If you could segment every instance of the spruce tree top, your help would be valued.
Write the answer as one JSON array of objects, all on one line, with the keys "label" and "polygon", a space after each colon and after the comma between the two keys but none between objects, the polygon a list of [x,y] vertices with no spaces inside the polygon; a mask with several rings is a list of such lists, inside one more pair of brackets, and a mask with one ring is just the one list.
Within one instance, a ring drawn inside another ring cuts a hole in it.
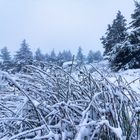
[{"label": "spruce tree top", "polygon": [[109,56],[110,56],[110,52],[113,50],[114,46],[118,43],[120,43],[124,41],[127,35],[126,23],[126,19],[124,17],[119,10],[118,12],[115,19],[113,21],[112,25],[108,25],[108,28],[106,34],[105,32],[105,37],[103,37],[101,38],[104,49],[105,47],[104,55]]},{"label": "spruce tree top", "polygon": [[1,49],[1,52],[0,56],[3,60],[3,62],[11,61],[11,58],[10,53],[7,48],[8,47],[5,47]]},{"label": "spruce tree top", "polygon": [[135,44],[136,46],[140,46],[140,1],[139,3],[135,1],[135,5],[136,7],[133,14],[131,15],[132,19],[132,22],[129,24],[131,24],[130,28],[132,29],[131,33],[129,37],[129,40],[131,44]]},{"label": "spruce tree top", "polygon": [[84,62],[84,56],[82,52],[82,48],[80,47],[79,46],[78,51],[76,57],[76,59],[79,64],[83,64]]},{"label": "spruce tree top", "polygon": [[45,59],[45,57],[42,53],[40,49],[41,48],[38,48],[35,53],[35,57],[34,55],[35,60],[40,61],[44,61]]},{"label": "spruce tree top", "polygon": [[15,59],[16,63],[26,63],[24,64],[28,63],[27,64],[33,60],[33,56],[31,51],[30,50],[29,46],[26,42],[26,40],[23,40],[20,48],[19,51],[16,52]]},{"label": "spruce tree top", "polygon": [[133,21],[131,23],[131,27],[136,28],[140,27],[140,2],[135,1],[136,10],[135,8],[134,12],[131,16],[131,17]]}]

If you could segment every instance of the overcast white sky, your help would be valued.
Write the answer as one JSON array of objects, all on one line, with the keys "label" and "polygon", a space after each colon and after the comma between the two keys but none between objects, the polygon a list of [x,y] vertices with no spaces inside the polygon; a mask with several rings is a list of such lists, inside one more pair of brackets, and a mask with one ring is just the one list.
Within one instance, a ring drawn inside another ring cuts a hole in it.
[{"label": "overcast white sky", "polygon": [[100,42],[100,38],[105,32],[107,28],[107,24],[110,24],[115,17],[118,10],[120,10],[125,17],[130,23],[130,16],[134,9],[134,4],[133,0],[0,0],[0,49],[7,45],[10,51],[14,52],[19,49],[22,40],[26,39],[30,46],[33,51],[40,47],[43,52],[50,52],[54,48],[56,52],[60,51],[64,49],[70,49],[74,53],[76,53],[79,46],[82,46],[83,50],[87,53],[90,48],[94,51],[99,50],[103,51],[102,46]]}]

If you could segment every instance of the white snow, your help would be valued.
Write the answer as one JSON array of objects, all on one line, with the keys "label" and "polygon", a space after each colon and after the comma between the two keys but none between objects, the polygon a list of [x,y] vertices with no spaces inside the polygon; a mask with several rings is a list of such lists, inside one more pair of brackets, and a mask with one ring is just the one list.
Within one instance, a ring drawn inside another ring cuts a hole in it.
[{"label": "white snow", "polygon": [[[90,140],[95,138],[96,134],[99,134],[104,126],[119,139],[122,140],[126,137],[123,132],[122,125],[124,125],[122,119],[122,109],[124,104],[125,106],[124,111],[134,129],[133,128],[133,133],[135,133],[136,125],[132,123],[133,119],[137,119],[134,115],[140,113],[140,69],[123,71],[119,71],[118,73],[114,73],[109,70],[107,61],[103,61],[98,63],[94,63],[91,65],[87,65],[86,69],[74,70],[70,75],[66,70],[53,71],[56,69],[48,69],[47,72],[34,67],[30,68],[34,70],[32,74],[19,74],[11,75],[5,72],[0,71],[0,87],[4,87],[0,91],[0,129],[0,139],[5,140],[15,140],[25,136],[25,140],[29,140],[31,135],[33,140],[47,139],[64,140],[68,139],[73,140],[83,140],[85,137]],[[66,62],[63,67],[67,66],[73,62]],[[26,125],[27,129],[23,129]],[[7,126],[11,127],[10,130]],[[12,130],[16,132],[11,132]],[[113,120],[111,120],[113,116]],[[115,124],[113,124],[114,120]],[[1,130],[5,132],[1,132]]]}]

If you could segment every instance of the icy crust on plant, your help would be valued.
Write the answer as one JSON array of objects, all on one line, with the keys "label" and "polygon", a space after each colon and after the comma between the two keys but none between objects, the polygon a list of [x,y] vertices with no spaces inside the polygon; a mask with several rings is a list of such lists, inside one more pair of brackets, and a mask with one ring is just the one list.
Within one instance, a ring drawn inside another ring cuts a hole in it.
[{"label": "icy crust on plant", "polygon": [[64,69],[55,65],[46,65],[43,69],[33,66],[26,66],[26,73],[18,73],[14,75],[1,71],[0,72],[0,139],[5,140],[21,140],[19,139],[27,140],[31,139],[36,140],[44,139],[53,140],[96,140],[100,139],[117,140],[127,140],[125,139],[138,140],[140,137],[140,128],[139,124],[140,116],[140,95],[139,82],[140,70],[130,70],[123,72],[115,73],[111,73],[108,69],[106,61],[99,63],[95,63],[90,65],[74,68],[70,65],[68,69]]}]

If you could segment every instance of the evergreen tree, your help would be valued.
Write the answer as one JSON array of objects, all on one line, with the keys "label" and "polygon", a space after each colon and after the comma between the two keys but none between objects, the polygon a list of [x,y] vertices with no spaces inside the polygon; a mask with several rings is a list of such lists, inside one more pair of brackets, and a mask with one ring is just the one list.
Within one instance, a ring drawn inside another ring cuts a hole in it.
[{"label": "evergreen tree", "polygon": [[63,56],[62,52],[60,51],[57,56],[57,59],[62,61],[64,59]]},{"label": "evergreen tree", "polygon": [[133,14],[131,15],[132,21],[130,24],[131,32],[128,38],[128,43],[129,41],[130,46],[126,46],[129,48],[129,60],[130,60],[127,65],[128,68],[140,68],[140,2],[136,2],[135,0],[135,7],[136,7]]},{"label": "evergreen tree", "polygon": [[57,56],[57,61],[59,66],[62,66],[64,61],[64,58],[62,52],[59,52]]},{"label": "evergreen tree", "polygon": [[129,42],[130,40],[131,44],[135,44],[138,45],[139,44],[140,46],[140,1],[139,3],[135,1],[135,3],[136,9],[135,9],[133,14],[131,15],[132,21],[130,24],[131,24],[130,27],[132,31],[129,37]]},{"label": "evergreen tree", "polygon": [[94,51],[90,50],[87,57],[87,63],[91,63],[95,61],[101,61],[102,60],[102,56],[100,51],[92,52]]},{"label": "evergreen tree", "polygon": [[60,56],[61,54],[61,58],[63,61],[64,62],[68,61],[67,60],[67,54],[65,50],[63,50],[63,52],[58,55]]},{"label": "evergreen tree", "polygon": [[50,61],[52,62],[56,62],[57,56],[56,58],[56,54],[54,50],[54,48],[51,52],[50,57]]},{"label": "evergreen tree", "polygon": [[67,55],[66,60],[68,61],[72,61],[72,54],[70,50],[68,52],[67,50]]},{"label": "evergreen tree", "polygon": [[111,66],[113,70],[117,71],[122,68],[124,69],[133,68],[140,68],[140,15],[140,3],[136,2],[135,1],[136,8],[131,16],[132,18],[132,22],[130,24],[131,31],[125,42],[120,43],[116,44],[115,50],[116,54],[112,55]]},{"label": "evergreen tree", "polygon": [[68,51],[64,50],[62,53],[63,60],[66,61],[71,61],[72,59],[72,55],[70,50]]},{"label": "evergreen tree", "polygon": [[49,61],[50,57],[48,53],[47,52],[44,56],[44,58],[45,62],[49,62],[50,60]]},{"label": "evergreen tree", "polygon": [[105,37],[103,37],[101,38],[104,49],[105,47],[104,56],[107,56],[109,60],[110,58],[110,56],[114,48],[114,47],[117,43],[121,43],[122,42],[126,39],[127,35],[126,23],[126,19],[124,17],[119,10],[116,17],[117,18],[113,20],[113,24],[112,25],[108,25],[108,27]]},{"label": "evergreen tree", "polygon": [[93,56],[93,60],[96,61],[101,61],[102,59],[102,55],[100,51],[95,51],[97,52],[94,52]]},{"label": "evergreen tree", "polygon": [[135,7],[136,7],[133,14],[132,13],[131,17],[133,21],[131,23],[131,27],[134,28],[139,28],[140,26],[140,2],[135,1]]},{"label": "evergreen tree", "polygon": [[11,58],[10,53],[7,48],[8,47],[3,47],[5,48],[1,49],[1,52],[0,57],[1,57],[3,61],[2,60],[1,66],[2,70],[6,70],[6,71],[10,69],[11,67],[12,69],[12,62]]},{"label": "evergreen tree", "polygon": [[114,54],[113,52],[111,58],[110,62],[110,66],[113,71],[117,71],[123,68],[123,69],[127,69],[129,68],[128,64],[131,60],[132,56],[131,50],[132,48],[132,44],[131,46],[130,42],[126,41],[125,42],[116,44],[115,47],[116,50],[114,50]]},{"label": "evergreen tree", "polygon": [[20,48],[19,51],[17,51],[15,56],[14,57],[15,64],[17,65],[18,70],[16,71],[20,71],[23,66],[32,64],[33,60],[33,55],[30,49],[28,43],[27,45],[26,40],[23,40]]},{"label": "evergreen tree", "polygon": [[87,57],[87,63],[92,63],[94,60],[94,52],[91,50],[90,50]]},{"label": "evergreen tree", "polygon": [[1,49],[1,52],[0,57],[2,58],[3,62],[11,61],[11,58],[10,53],[7,48],[8,47],[3,47],[5,48]]},{"label": "evergreen tree", "polygon": [[63,63],[67,61],[71,61],[72,59],[72,54],[70,50],[68,51],[64,50],[63,52],[59,52],[57,57],[57,61],[60,66],[62,66]]},{"label": "evergreen tree", "polygon": [[39,48],[38,48],[35,53],[34,59],[38,61],[44,61],[45,60],[45,56],[44,56]]},{"label": "evergreen tree", "polygon": [[82,48],[80,47],[79,46],[78,51],[76,57],[76,59],[78,63],[79,65],[80,63],[80,65],[84,63],[84,56],[82,52]]}]

